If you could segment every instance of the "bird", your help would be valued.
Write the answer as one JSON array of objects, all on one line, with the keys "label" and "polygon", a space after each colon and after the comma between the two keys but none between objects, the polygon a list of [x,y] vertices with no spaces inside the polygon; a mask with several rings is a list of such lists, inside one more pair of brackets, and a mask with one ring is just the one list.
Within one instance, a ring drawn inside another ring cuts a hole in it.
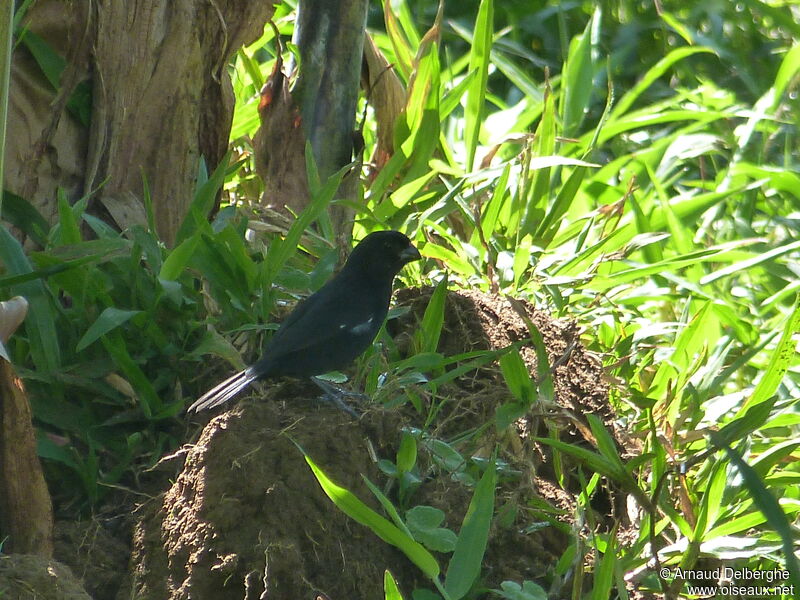
[{"label": "bird", "polygon": [[407,236],[398,231],[384,230],[370,233],[355,246],[342,269],[319,290],[297,305],[268,342],[257,362],[223,381],[199,397],[187,410],[197,412],[216,407],[232,399],[254,381],[284,376],[300,378],[310,377],[343,410],[355,414],[335,393],[335,388],[315,376],[344,368],[366,350],[374,339],[387,316],[394,278],[406,264],[421,259],[420,253]]}]

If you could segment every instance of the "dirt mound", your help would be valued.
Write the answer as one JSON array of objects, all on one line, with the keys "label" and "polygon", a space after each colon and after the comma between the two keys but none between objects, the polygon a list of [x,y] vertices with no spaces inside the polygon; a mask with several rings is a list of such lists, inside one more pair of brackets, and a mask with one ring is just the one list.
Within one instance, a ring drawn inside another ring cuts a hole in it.
[{"label": "dirt mound", "polygon": [[377,468],[368,455],[367,439],[381,452],[381,439],[395,440],[400,423],[394,413],[373,412],[356,421],[337,409],[299,400],[297,385],[272,387],[263,402],[243,405],[213,419],[186,456],[184,469],[159,506],[153,506],[135,534],[138,598],[259,598],[267,588],[267,598],[311,598],[313,592],[324,592],[332,598],[379,597],[384,567],[406,566],[402,555],[341,513],[324,494],[294,442],[301,445],[335,481],[368,501],[371,496],[360,477],[361,472],[375,482],[379,479]]},{"label": "dirt mound", "polygon": [[112,532],[99,519],[82,521],[57,521],[55,525],[54,538],[54,557],[69,567],[82,582],[87,592],[96,600],[129,597],[130,582],[126,571],[130,555],[129,545],[117,537],[124,532],[120,531]]},{"label": "dirt mound", "polygon": [[[573,411],[579,419],[584,413],[596,413],[610,429],[615,429],[613,412],[608,403],[608,386],[603,380],[601,362],[587,352],[579,342],[578,325],[573,321],[555,319],[522,300],[514,300],[515,308],[510,299],[473,290],[464,290],[449,293],[445,305],[445,319],[438,350],[447,357],[477,350],[498,350],[529,338],[530,334],[521,312],[530,320],[542,337],[550,366],[556,365],[552,374],[555,390],[555,400],[562,408]],[[418,289],[408,288],[397,292],[397,303],[410,305],[411,310],[399,319],[399,332],[411,332],[415,330],[433,292],[432,288]],[[453,391],[458,394],[473,387],[483,392],[487,389],[496,390],[498,382],[498,370],[496,365],[490,365],[459,379]],[[533,344],[526,344],[520,347],[520,353],[532,375],[536,374],[536,353]],[[497,406],[491,402],[479,402],[479,406],[469,408],[479,420],[489,420]],[[509,397],[504,385],[497,390],[505,400]],[[457,409],[462,412],[467,408],[461,400]]]},{"label": "dirt mound", "polygon": [[[463,473],[445,470],[424,442],[434,437],[449,441],[464,457],[485,456],[499,442],[507,472],[498,488],[497,513],[484,563],[482,584],[496,588],[503,580],[536,580],[546,587],[557,560],[566,548],[574,497],[557,485],[549,450],[534,443],[531,436],[555,431],[563,441],[591,443],[583,412],[595,412],[613,432],[615,428],[600,365],[578,344],[575,324],[555,320],[523,303],[517,306],[535,325],[544,339],[555,387],[555,402],[534,408],[499,435],[493,425],[496,407],[511,398],[497,367],[490,365],[469,371],[442,388],[428,402],[440,404],[435,420],[424,427],[425,418],[407,405],[394,411],[374,407],[358,420],[313,400],[317,393],[302,383],[272,384],[259,402],[244,402],[209,422],[195,445],[185,448],[183,469],[166,495],[143,507],[134,538],[134,585],[137,598],[170,599],[268,598],[272,600],[311,598],[320,591],[333,600],[382,597],[383,570],[391,569],[407,598],[414,587],[432,587],[401,553],[340,512],[324,494],[294,442],[298,443],[336,483],[350,490],[375,510],[381,510],[362,480],[362,474],[380,487],[387,480],[377,467],[376,458],[394,459],[403,429],[421,428],[418,465],[422,482],[412,502],[440,508],[447,517],[442,526],[458,531],[473,490],[463,483]],[[474,292],[450,293],[439,351],[448,356],[479,349],[497,349],[529,337],[528,326],[507,300]],[[402,347],[426,308],[431,290],[403,290],[397,298],[412,309],[396,323],[398,345]],[[519,350],[532,374],[536,373],[535,350],[528,344]],[[620,500],[614,497],[600,510],[600,521]],[[444,568],[449,555],[436,554]],[[622,453],[626,444],[618,437]]]},{"label": "dirt mound", "polygon": [[15,600],[91,600],[90,596],[85,592],[78,578],[74,576],[68,567],[54,560],[32,555],[13,554],[0,556],[0,597]]}]

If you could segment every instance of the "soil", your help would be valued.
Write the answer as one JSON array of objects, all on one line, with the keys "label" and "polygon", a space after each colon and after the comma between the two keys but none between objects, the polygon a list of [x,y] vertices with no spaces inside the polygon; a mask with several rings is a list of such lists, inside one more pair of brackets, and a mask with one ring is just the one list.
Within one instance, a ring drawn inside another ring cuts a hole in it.
[{"label": "soil", "polygon": [[[513,400],[496,361],[471,370],[427,395],[410,385],[394,394],[417,392],[423,409],[420,413],[408,403],[389,410],[377,404],[359,405],[365,412],[358,420],[318,400],[316,387],[295,381],[272,382],[202,426],[197,441],[184,447],[166,462],[176,473],[168,490],[136,509],[131,564],[133,597],[147,600],[214,599],[383,598],[384,570],[390,569],[406,599],[414,589],[434,587],[401,552],[337,509],[315,479],[298,446],[334,481],[379,513],[383,511],[362,477],[380,486],[397,505],[397,490],[379,468],[377,459],[395,460],[402,431],[416,431],[419,447],[417,467],[422,481],[408,505],[429,505],[441,509],[447,517],[442,526],[458,532],[474,490],[465,481],[480,475],[480,464],[475,462],[448,469],[435,456],[431,439],[445,440],[465,457],[487,457],[497,445],[503,464],[490,539],[477,589],[498,588],[501,582],[533,580],[557,595],[567,582],[553,574],[572,536],[575,495],[581,490],[577,465],[561,453],[561,468],[556,468],[549,448],[533,439],[539,435],[596,449],[586,414],[596,414],[610,431],[622,456],[638,451],[615,421],[600,361],[582,347],[576,323],[554,319],[525,303],[469,290],[448,294],[438,351],[448,357],[478,350],[497,350],[519,341],[520,353],[532,377],[542,381],[528,327],[535,326],[544,341],[554,390],[553,399],[540,398],[509,427],[499,432],[494,424],[497,407]],[[400,352],[408,352],[433,290],[405,289],[398,292],[395,303],[410,309],[389,326]],[[606,485],[593,502],[596,527],[607,530],[625,518],[625,493]],[[444,571],[451,555],[434,553]],[[114,597],[99,591],[94,600]]]},{"label": "soil", "polygon": [[68,567],[56,561],[32,555],[14,554],[0,556],[0,597],[11,600],[92,600],[84,590],[79,579],[72,573]]}]

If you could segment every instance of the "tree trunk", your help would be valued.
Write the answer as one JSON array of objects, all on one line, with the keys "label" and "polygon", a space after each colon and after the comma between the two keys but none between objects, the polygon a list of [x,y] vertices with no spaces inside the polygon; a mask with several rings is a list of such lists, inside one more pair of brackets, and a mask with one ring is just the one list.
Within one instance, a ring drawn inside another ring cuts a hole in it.
[{"label": "tree trunk", "polygon": [[[14,76],[11,124],[25,135],[9,134],[17,160],[6,181],[11,190],[30,200],[48,201],[54,207],[55,186],[66,185],[76,197],[97,189],[89,210],[112,219],[122,229],[136,223],[144,224],[143,181],[145,177],[153,200],[156,226],[163,240],[170,245],[193,196],[199,160],[203,156],[210,170],[216,166],[226,150],[233,109],[233,95],[226,67],[229,58],[242,44],[257,37],[275,9],[270,3],[245,0],[102,0],[89,4],[42,0],[34,4],[29,16],[30,27],[70,60],[62,76],[60,94],[37,112],[29,108],[31,86],[24,86],[25,79]],[[91,120],[88,132],[74,124],[64,109],[70,92],[88,72],[92,82]],[[54,217],[52,208],[44,215]]]},{"label": "tree trunk", "polygon": [[[359,89],[368,2],[364,0],[348,0],[332,3],[321,0],[301,0],[293,41],[299,50],[300,62],[296,83],[290,92],[284,75],[276,70],[262,93],[261,127],[254,141],[259,173],[265,181],[264,204],[277,209],[288,207],[297,212],[305,207],[309,202],[304,154],[305,142],[309,141],[322,181],[353,160],[355,132],[355,116]],[[345,205],[335,205],[328,211],[341,248],[349,241],[353,222],[353,209]],[[338,198],[357,201],[360,168],[356,168],[347,175],[340,188]]]},{"label": "tree trunk", "polygon": [[[53,545],[53,525],[52,504],[37,455],[35,434],[32,423],[30,406],[21,381],[5,357],[0,356],[0,539],[9,538],[3,545],[3,553],[34,554],[48,558],[52,557]],[[0,302],[0,349],[22,320],[27,310],[27,302],[21,298],[15,298],[5,302]]]}]

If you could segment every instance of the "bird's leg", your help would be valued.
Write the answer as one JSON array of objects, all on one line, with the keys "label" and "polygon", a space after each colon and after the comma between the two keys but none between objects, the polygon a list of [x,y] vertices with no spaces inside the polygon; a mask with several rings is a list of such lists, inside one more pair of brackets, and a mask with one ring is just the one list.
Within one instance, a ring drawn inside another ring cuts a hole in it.
[{"label": "bird's leg", "polygon": [[310,379],[324,392],[322,399],[329,401],[343,411],[356,418],[361,415],[345,402],[344,396],[355,396],[364,398],[367,397],[363,394],[342,389],[325,380],[312,376]]}]

